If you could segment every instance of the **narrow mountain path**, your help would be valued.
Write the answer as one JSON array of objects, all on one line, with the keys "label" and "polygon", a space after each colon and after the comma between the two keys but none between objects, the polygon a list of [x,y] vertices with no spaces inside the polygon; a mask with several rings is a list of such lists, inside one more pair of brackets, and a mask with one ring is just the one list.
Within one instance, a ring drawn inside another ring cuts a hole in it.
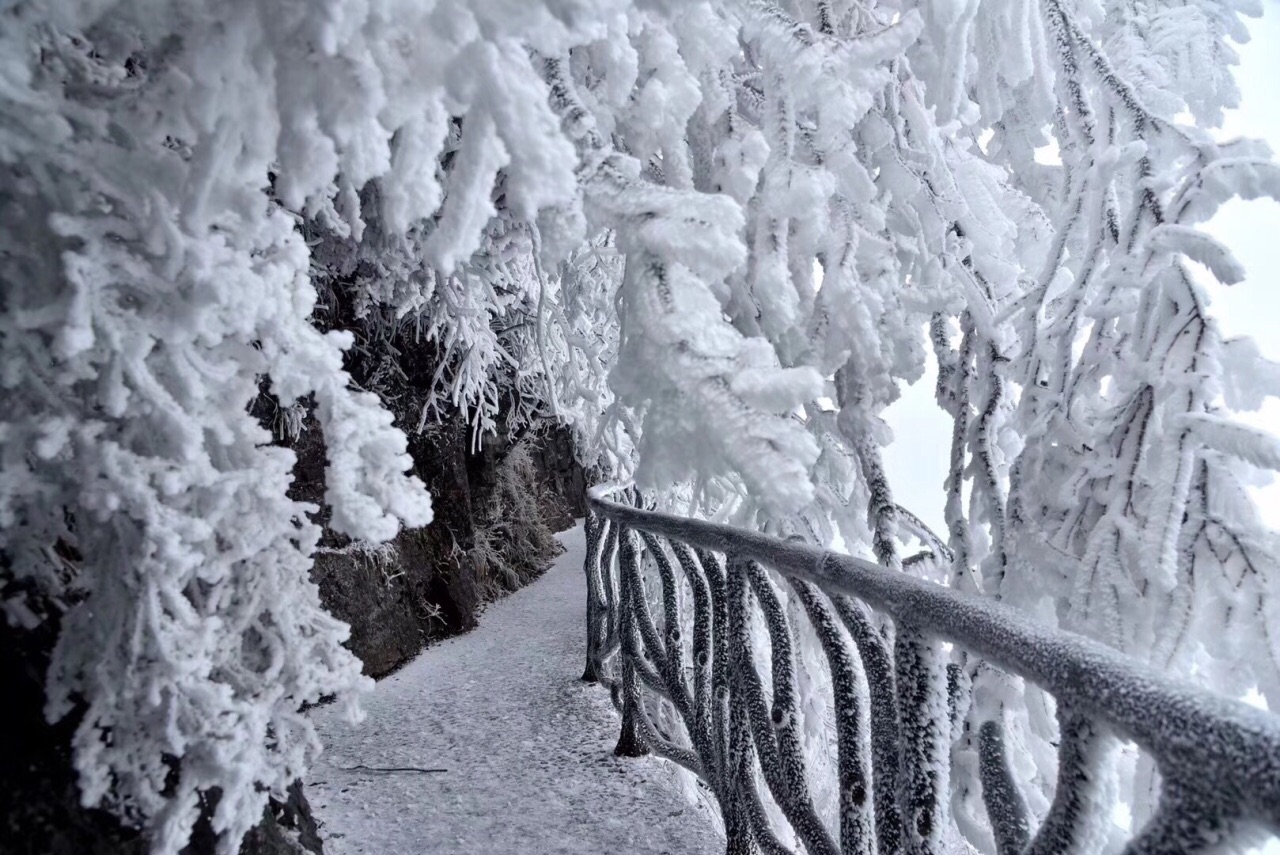
[{"label": "narrow mountain path", "polygon": [[[330,855],[377,853],[384,855],[572,855],[719,855],[724,845],[705,806],[696,804],[681,791],[672,769],[656,758],[622,759],[612,755],[619,721],[603,688],[579,682],[584,655],[584,537],[581,523],[559,536],[567,549],[540,580],[487,608],[476,631],[434,645],[406,667],[380,683],[364,704],[368,718],[359,726],[348,725],[334,706],[319,708],[313,714],[326,750],[312,773],[308,792]],[[356,767],[441,769],[445,772],[379,771]]]}]

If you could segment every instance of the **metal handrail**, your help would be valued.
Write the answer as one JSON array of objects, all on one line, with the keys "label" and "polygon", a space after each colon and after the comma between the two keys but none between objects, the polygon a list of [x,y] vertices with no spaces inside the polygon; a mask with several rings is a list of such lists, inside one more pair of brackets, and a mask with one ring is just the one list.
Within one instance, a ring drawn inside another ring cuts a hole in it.
[{"label": "metal handrail", "polygon": [[[1132,740],[1156,762],[1162,783],[1158,808],[1124,851],[1135,853],[1204,851],[1259,828],[1280,835],[1280,717],[1167,676],[1092,639],[1037,624],[1013,608],[881,567],[865,560],[750,531],[629,506],[609,499],[610,487],[597,487],[588,494],[588,677],[610,684],[624,719],[620,754],[653,749],[697,772],[719,799],[732,852],[787,851],[762,821],[753,765],[758,760],[769,791],[809,852],[937,851],[946,814],[948,750],[952,723],[939,718],[965,715],[937,649],[939,641],[951,642],[1006,673],[1023,677],[1056,697],[1059,710],[1059,787],[1049,812],[1035,834],[1005,756],[1001,721],[984,722],[978,738],[983,799],[1001,852],[1082,851],[1080,841],[1099,832],[1092,759],[1111,734]],[[838,843],[821,827],[807,794],[801,753],[786,728],[791,633],[761,566],[776,570],[796,591],[832,665],[837,721],[849,720],[841,734],[841,838]],[[729,643],[750,645],[739,610],[753,603],[765,613],[773,656],[773,739],[759,720],[764,701],[755,667]],[[678,585],[668,551],[675,556],[693,593],[695,643],[709,659],[695,664],[692,687],[682,664]],[[686,726],[682,735],[657,735],[640,699],[646,690],[670,703]],[[642,561],[656,567],[663,591],[662,639],[648,610]],[[870,734],[858,732],[858,692],[839,688],[863,670],[870,692]],[[893,621],[888,636],[874,629],[862,603]],[[701,708],[711,693],[698,681],[720,669],[711,710]],[[870,797],[845,799],[845,784],[855,788],[861,780]],[[843,624],[853,645],[834,627]]]}]

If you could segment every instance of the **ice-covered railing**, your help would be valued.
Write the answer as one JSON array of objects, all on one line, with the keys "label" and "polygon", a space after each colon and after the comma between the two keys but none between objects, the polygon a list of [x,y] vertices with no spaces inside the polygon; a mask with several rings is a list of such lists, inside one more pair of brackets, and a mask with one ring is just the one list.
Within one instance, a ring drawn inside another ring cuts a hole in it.
[{"label": "ice-covered railing", "polygon": [[[1098,852],[1101,828],[1111,811],[1094,760],[1107,733],[1131,740],[1155,759],[1163,782],[1158,808],[1125,848],[1126,853],[1187,853],[1218,849],[1246,833],[1280,833],[1280,717],[1170,679],[1092,640],[1036,624],[1013,609],[847,556],[753,532],[641,509],[611,500],[608,487],[591,490],[587,523],[587,679],[608,685],[623,717],[617,754],[635,756],[652,751],[693,771],[717,796],[731,853],[789,853],[771,826],[766,800],[774,802],[809,855],[940,851],[947,819],[950,745],[965,702],[957,669],[947,667],[940,645],[949,641],[995,667],[1033,682],[1057,699],[1059,770],[1052,805],[1036,829],[1009,764],[999,720],[978,727],[979,781],[999,853]],[[797,629],[767,568],[777,572],[793,590],[819,639],[831,673],[836,729],[839,818],[834,834],[815,807],[801,736],[795,666]],[[761,675],[752,653],[756,620],[767,628],[769,673]]]}]

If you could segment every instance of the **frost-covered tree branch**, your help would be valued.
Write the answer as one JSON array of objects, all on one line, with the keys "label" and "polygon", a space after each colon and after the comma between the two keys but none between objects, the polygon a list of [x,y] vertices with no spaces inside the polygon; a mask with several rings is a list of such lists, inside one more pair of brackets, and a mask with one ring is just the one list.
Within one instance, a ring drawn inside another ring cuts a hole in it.
[{"label": "frost-covered tree branch", "polygon": [[[369,3],[235,0],[199,9],[167,0],[83,4],[19,0],[0,29],[0,383],[0,562],[10,614],[32,595],[56,604],[62,633],[49,678],[49,717],[80,716],[74,752],[84,800],[145,828],[160,853],[186,843],[202,792],[222,791],[214,827],[227,851],[318,750],[301,708],[330,693],[353,698],[364,682],[308,577],[317,509],[288,498],[293,459],[245,409],[264,387],[283,409],[312,400],[329,456],[325,498],[336,530],[375,542],[431,520],[430,500],[410,469],[403,431],[458,415],[480,436],[553,418],[572,429],[584,465],[710,515],[862,554],[1086,633],[1230,695],[1254,687],[1280,705],[1280,600],[1270,579],[1280,548],[1245,491],[1255,471],[1280,469],[1276,440],[1232,418],[1280,392],[1280,373],[1247,341],[1224,341],[1208,306],[1199,268],[1228,284],[1244,271],[1199,225],[1231,197],[1280,196],[1280,171],[1259,143],[1215,141],[1209,130],[1239,98],[1230,71],[1250,5],[1229,0],[970,0],[961,4],[834,0]],[[931,816],[986,844],[979,785],[984,723],[1001,722],[1010,776],[1021,778],[1028,811],[1080,836],[1052,767],[1057,727],[1043,697],[958,651],[949,663],[841,597],[827,608],[681,545],[635,544],[611,527],[595,530],[592,552],[629,570],[591,579],[589,673],[646,648],[656,659],[625,669],[632,751],[649,742],[710,777],[732,826],[769,851],[784,851],[783,813],[810,851],[826,851],[866,818],[818,828],[805,805],[732,790],[733,768],[781,777],[795,756],[822,752],[828,682],[858,683],[835,638],[852,643],[863,668],[873,788],[939,788],[901,748],[901,724],[940,757],[943,719],[899,707],[950,673],[966,690],[954,713],[957,807]],[[902,507],[880,453],[893,438],[881,414],[925,369],[927,348],[938,360],[937,403],[953,422],[944,543]],[[800,614],[793,686],[776,673],[769,703],[812,725],[764,740],[763,699],[731,712],[727,699],[756,689],[723,649],[735,631],[754,644]],[[437,371],[408,419],[380,383],[407,342],[438,354]],[[940,831],[876,799],[874,821],[935,842]],[[1148,766],[1123,772],[1141,819],[1159,794]],[[1080,737],[1078,753],[1091,781],[1115,758]],[[772,624],[737,625],[737,599],[759,600]],[[830,786],[807,794],[819,814],[850,799]],[[924,541],[934,558],[902,561],[905,536]],[[694,603],[690,637],[671,604],[687,593]],[[1001,840],[1022,839],[1012,813],[999,820]],[[858,778],[852,750],[840,754],[841,781]],[[349,366],[356,357],[375,366],[356,388]]]}]

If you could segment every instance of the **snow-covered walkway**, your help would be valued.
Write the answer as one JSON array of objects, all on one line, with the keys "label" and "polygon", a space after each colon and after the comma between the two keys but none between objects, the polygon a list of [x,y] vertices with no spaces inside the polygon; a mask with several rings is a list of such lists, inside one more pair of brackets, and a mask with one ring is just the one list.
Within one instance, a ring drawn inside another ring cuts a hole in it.
[{"label": "snow-covered walkway", "polygon": [[[714,855],[724,850],[706,807],[694,804],[682,794],[671,769],[655,758],[622,759],[612,756],[619,723],[604,689],[579,682],[584,656],[583,532],[581,524],[559,536],[567,549],[540,580],[487,608],[477,630],[430,647],[418,659],[381,683],[365,704],[367,720],[353,729],[332,706],[313,713],[327,750],[311,775],[308,795],[320,821],[327,854],[376,853],[380,855],[542,855],[552,853],[589,853],[593,855]],[[445,773],[373,772],[355,766],[443,768]]]}]

